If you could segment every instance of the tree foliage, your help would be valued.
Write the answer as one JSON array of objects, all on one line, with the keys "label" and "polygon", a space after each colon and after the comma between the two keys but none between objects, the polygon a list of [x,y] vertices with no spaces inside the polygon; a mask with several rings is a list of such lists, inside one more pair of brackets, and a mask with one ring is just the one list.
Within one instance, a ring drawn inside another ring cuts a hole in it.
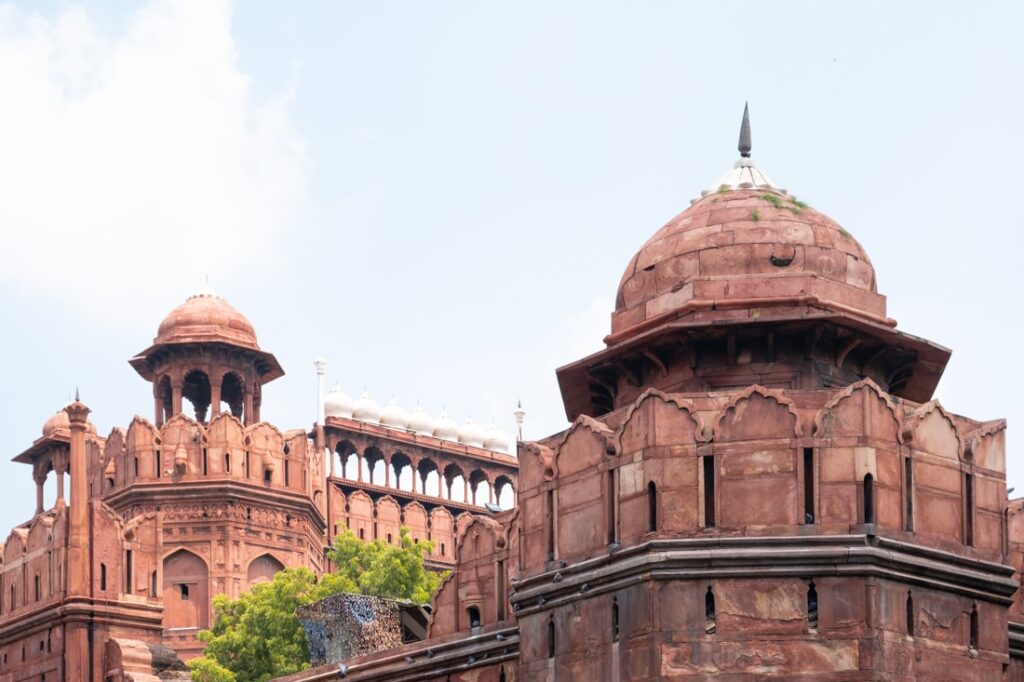
[{"label": "tree foliage", "polygon": [[203,656],[189,662],[193,682],[262,682],[305,669],[309,663],[309,653],[305,633],[295,613],[299,607],[339,593],[357,593],[426,604],[444,577],[426,569],[423,562],[432,549],[431,542],[416,543],[402,527],[399,546],[394,546],[379,540],[369,543],[361,541],[349,531],[337,537],[328,557],[338,569],[319,578],[307,568],[286,569],[277,573],[272,581],[256,585],[235,600],[221,594],[213,599],[214,619],[212,627],[199,633],[199,638],[206,646]]}]

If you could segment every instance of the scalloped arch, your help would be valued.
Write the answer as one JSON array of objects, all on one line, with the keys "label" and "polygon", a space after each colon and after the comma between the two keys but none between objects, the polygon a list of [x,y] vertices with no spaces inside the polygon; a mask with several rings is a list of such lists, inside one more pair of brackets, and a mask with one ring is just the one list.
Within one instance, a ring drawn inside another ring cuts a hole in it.
[{"label": "scalloped arch", "polygon": [[858,391],[863,390],[874,392],[877,398],[881,400],[889,410],[895,421],[897,428],[897,438],[900,443],[904,443],[904,425],[902,417],[894,401],[871,378],[866,378],[848,386],[831,398],[816,414],[814,418],[813,435],[820,436],[824,428],[824,420],[827,414],[838,407],[841,403],[850,398]]},{"label": "scalloped arch", "polygon": [[714,422],[713,435],[714,440],[720,440],[722,424],[732,411],[733,413],[741,402],[751,399],[755,394],[775,402],[786,409],[794,418],[793,435],[799,437],[803,433],[800,415],[794,408],[792,400],[786,397],[781,391],[767,388],[758,384],[753,384],[739,393],[733,394],[721,410]]},{"label": "scalloped arch", "polygon": [[938,413],[951,427],[957,442],[957,458],[962,462],[965,458],[965,440],[956,422],[951,415],[936,398],[916,408],[905,421],[904,434],[906,442],[913,443],[915,439],[915,430],[918,425],[934,412]]},{"label": "scalloped arch", "polygon": [[708,442],[710,438],[703,416],[694,410],[693,402],[677,395],[666,393],[654,388],[648,388],[628,407],[621,424],[615,432],[615,442],[618,452],[622,453],[622,437],[631,421],[634,413],[642,407],[644,402],[651,399],[657,399],[666,404],[675,405],[678,410],[685,413],[694,422],[694,442]]}]

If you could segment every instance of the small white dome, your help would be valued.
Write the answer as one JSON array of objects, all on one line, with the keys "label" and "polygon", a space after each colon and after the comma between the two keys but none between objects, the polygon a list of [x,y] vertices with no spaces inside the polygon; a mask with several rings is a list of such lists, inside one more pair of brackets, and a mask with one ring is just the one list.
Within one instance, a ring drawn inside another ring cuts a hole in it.
[{"label": "small white dome", "polygon": [[379,424],[382,411],[378,403],[371,398],[368,392],[364,392],[355,403],[353,414],[353,418],[357,420],[372,424]]},{"label": "small white dome", "polygon": [[471,419],[467,419],[458,429],[458,442],[465,445],[483,447],[485,434],[483,429]]},{"label": "small white dome", "polygon": [[340,385],[336,385],[328,394],[325,399],[324,408],[325,416],[330,417],[339,417],[352,418],[355,405],[353,399],[343,391]]},{"label": "small white dome", "polygon": [[408,414],[397,404],[395,400],[391,400],[387,406],[381,411],[380,420],[381,425],[403,430],[407,428],[408,420]]},{"label": "small white dome", "polygon": [[483,447],[490,450],[507,453],[510,443],[508,438],[495,423],[491,423],[484,435]]},{"label": "small white dome", "polygon": [[442,410],[441,414],[434,423],[433,436],[440,439],[455,442],[458,440],[458,427],[455,421],[448,417],[446,411]]},{"label": "small white dome", "polygon": [[418,405],[409,415],[406,427],[409,431],[419,435],[433,435],[434,431],[434,421],[427,412],[426,412]]}]

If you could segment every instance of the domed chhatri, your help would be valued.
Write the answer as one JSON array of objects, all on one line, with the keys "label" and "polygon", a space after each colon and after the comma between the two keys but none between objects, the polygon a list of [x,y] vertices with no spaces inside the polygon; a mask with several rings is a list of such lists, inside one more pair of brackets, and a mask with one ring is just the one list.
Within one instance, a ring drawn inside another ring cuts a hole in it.
[{"label": "domed chhatri", "polygon": [[895,329],[897,322],[887,317],[885,297],[878,292],[875,271],[864,248],[841,225],[774,184],[751,160],[750,125],[745,111],[740,138],[740,159],[709,189],[652,235],[630,259],[620,282],[605,349],[557,370],[567,416],[597,416],[629,403],[646,381],[660,390],[715,390],[742,385],[824,387],[868,377],[895,396],[923,402],[931,398],[951,351]]},{"label": "domed chhatri", "polygon": [[876,324],[895,326],[886,316],[885,298],[877,293],[875,273],[868,256],[859,243],[837,223],[776,186],[751,162],[749,121],[745,112],[740,145],[741,158],[714,186],[654,234],[631,259],[620,281],[612,323],[613,339],[663,319],[711,313],[735,319],[735,310],[808,306],[846,313]]},{"label": "domed chhatri", "polygon": [[324,406],[325,416],[330,417],[338,417],[351,418],[355,407],[355,403],[351,397],[343,391],[340,385],[336,385],[328,394]]},{"label": "domed chhatri", "polygon": [[169,313],[160,324],[154,343],[222,342],[255,350],[259,349],[254,327],[246,317],[226,301],[207,288],[192,296]]}]

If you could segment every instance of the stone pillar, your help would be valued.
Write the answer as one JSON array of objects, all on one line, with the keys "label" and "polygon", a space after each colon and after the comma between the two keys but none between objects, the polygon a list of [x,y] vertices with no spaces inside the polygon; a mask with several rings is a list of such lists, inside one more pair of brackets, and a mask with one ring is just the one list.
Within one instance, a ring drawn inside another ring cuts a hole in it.
[{"label": "stone pillar", "polygon": [[357,453],[357,476],[356,480],[363,483],[363,469],[364,471],[363,462],[363,456]]},{"label": "stone pillar", "polygon": [[154,398],[155,402],[155,413],[154,411],[155,418],[154,422],[157,428],[163,427],[164,419],[163,401],[155,387],[155,394]]},{"label": "stone pillar", "polygon": [[391,486],[391,464],[390,459],[386,458],[384,459],[385,469],[385,487],[390,488]]},{"label": "stone pillar", "polygon": [[469,481],[468,478],[464,477],[464,489],[463,502],[468,503],[470,499]]},{"label": "stone pillar", "polygon": [[68,464],[66,452],[60,452],[54,456],[52,462],[56,476],[57,486],[57,499],[54,507],[61,507],[65,506],[64,484],[64,476],[68,468]]},{"label": "stone pillar", "polygon": [[[71,496],[67,558],[67,597],[85,597],[90,593],[88,499],[86,446],[85,442],[86,418],[91,410],[77,399],[66,408],[70,421],[71,437],[70,450]],[[72,620],[66,624],[67,640],[65,644],[65,669],[69,671],[79,671],[85,681],[93,678],[90,662],[89,639],[90,623]]]},{"label": "stone pillar", "polygon": [[244,425],[248,426],[254,423],[253,416],[254,403],[253,402],[253,394],[251,389],[246,389],[244,396],[244,408],[243,421]]},{"label": "stone pillar", "polygon": [[172,417],[182,413],[182,398],[183,386],[181,381],[177,381],[172,384]]},{"label": "stone pillar", "polygon": [[47,472],[45,464],[41,462],[37,464],[33,473],[33,478],[36,484],[36,514],[41,514],[44,510],[44,487],[47,477]]},{"label": "stone pillar", "polygon": [[495,502],[495,491],[493,483],[490,481],[488,481],[489,487],[489,502],[493,505]]},{"label": "stone pillar", "polygon": [[210,407],[211,411],[211,420],[221,414],[221,391],[222,385],[220,380],[216,381],[211,381],[211,403]]}]

